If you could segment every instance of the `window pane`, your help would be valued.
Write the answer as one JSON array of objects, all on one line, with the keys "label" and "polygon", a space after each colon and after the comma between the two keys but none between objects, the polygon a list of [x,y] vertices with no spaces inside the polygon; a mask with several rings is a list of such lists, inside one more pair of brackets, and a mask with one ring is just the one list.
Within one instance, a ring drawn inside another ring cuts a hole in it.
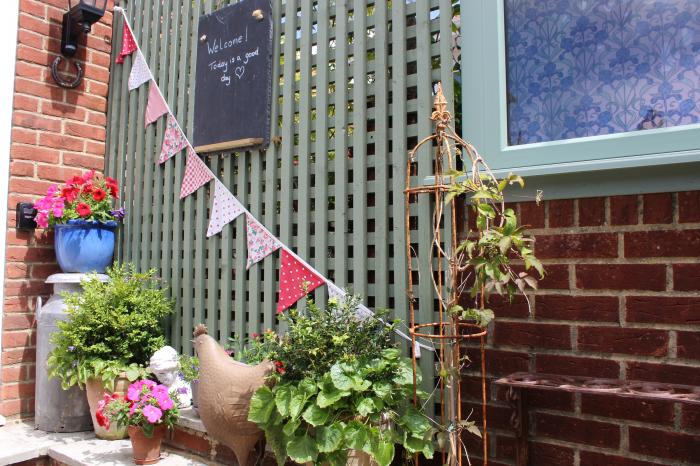
[{"label": "window pane", "polygon": [[505,17],[507,49],[508,135],[510,145],[583,137],[697,123],[700,115],[700,0],[505,0]]}]

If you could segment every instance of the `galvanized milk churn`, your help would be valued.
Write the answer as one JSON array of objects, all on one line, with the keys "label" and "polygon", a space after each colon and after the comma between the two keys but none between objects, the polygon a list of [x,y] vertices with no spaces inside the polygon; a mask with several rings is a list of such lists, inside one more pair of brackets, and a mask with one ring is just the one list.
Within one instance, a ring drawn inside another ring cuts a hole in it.
[{"label": "galvanized milk churn", "polygon": [[[53,284],[53,294],[43,306],[39,300],[37,304],[37,333],[35,419],[35,427],[40,430],[48,432],[71,432],[88,431],[93,429],[90,413],[85,391],[75,386],[66,391],[61,388],[59,379],[48,377],[46,362],[49,354],[53,347],[49,340],[52,333],[58,329],[57,322],[67,318],[66,307],[60,294],[61,292],[82,293],[81,280],[87,276],[81,273],[60,273],[49,276],[45,283]],[[107,280],[107,275],[98,275],[103,282]]]}]

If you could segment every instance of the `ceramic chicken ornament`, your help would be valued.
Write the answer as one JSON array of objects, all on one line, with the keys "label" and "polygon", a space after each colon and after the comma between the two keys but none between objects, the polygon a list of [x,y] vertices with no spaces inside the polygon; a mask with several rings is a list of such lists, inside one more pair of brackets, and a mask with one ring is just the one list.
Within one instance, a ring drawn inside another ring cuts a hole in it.
[{"label": "ceramic chicken ornament", "polygon": [[194,345],[200,362],[199,383],[199,415],[209,435],[215,440],[232,449],[240,466],[246,466],[254,464],[248,458],[256,443],[262,439],[264,434],[255,424],[247,420],[250,401],[255,391],[265,383],[265,379],[273,369],[273,365],[266,361],[254,367],[235,361],[225,352],[224,348],[209,335],[205,326],[199,324],[194,331]]}]

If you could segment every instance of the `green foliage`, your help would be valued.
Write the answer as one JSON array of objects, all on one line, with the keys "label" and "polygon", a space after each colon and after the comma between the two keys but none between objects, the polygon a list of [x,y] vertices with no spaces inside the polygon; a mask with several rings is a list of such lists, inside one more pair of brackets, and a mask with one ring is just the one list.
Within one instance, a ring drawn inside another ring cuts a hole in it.
[{"label": "green foliage", "polygon": [[[452,305],[449,312],[464,319],[474,320],[480,325],[484,326],[495,317],[493,311],[484,307],[492,293],[507,296],[510,300],[518,292],[525,294],[528,289],[537,289],[537,278],[531,275],[532,271],[536,271],[540,279],[544,277],[544,268],[533,252],[534,239],[526,235],[526,227],[518,225],[515,212],[509,208],[505,208],[503,191],[509,186],[516,184],[524,187],[524,182],[521,177],[511,174],[501,180],[497,180],[489,175],[469,176],[464,172],[453,170],[448,176],[454,177],[446,201],[451,202],[456,196],[467,195],[471,203],[471,209],[476,218],[476,232],[470,232],[469,236],[459,244],[455,252],[462,271],[473,270],[473,279],[470,286],[470,294],[475,302],[475,307],[466,309],[459,305]],[[517,272],[512,267],[521,263],[524,270]]]},{"label": "green foliage", "polygon": [[172,312],[172,302],[166,297],[165,292],[154,277],[155,271],[137,273],[134,266],[115,265],[106,272],[110,280],[103,282],[95,275],[83,281],[83,294],[63,294],[68,316],[66,321],[57,323],[59,330],[51,336],[51,341],[55,346],[47,361],[50,376],[60,378],[62,387],[66,389],[76,384],[82,387],[89,378],[101,378],[110,391],[118,374],[124,371],[131,382],[147,375],[144,367],[153,353],[167,343],[161,329],[162,320]]},{"label": "green foliage", "polygon": [[432,458],[434,430],[429,419],[419,410],[413,407],[413,373],[410,359],[402,357],[392,342],[393,327],[376,318],[358,319],[355,312],[360,299],[351,298],[341,304],[331,298],[326,309],[322,309],[309,299],[306,311],[293,310],[281,318],[288,323],[288,334],[280,338],[270,331],[254,341],[241,357],[251,364],[268,358],[279,363],[275,387],[261,387],[252,398],[248,419],[263,428],[280,465],[288,458],[298,463],[345,465],[349,449],[365,451],[383,466],[390,464],[394,456],[396,442],[412,452],[420,452]]},{"label": "green foliage", "polygon": [[284,362],[285,380],[300,380],[307,377],[328,372],[332,366],[338,362],[351,362],[356,359],[373,357],[392,345],[393,337],[393,325],[388,325],[380,319],[386,315],[380,312],[376,314],[379,318],[360,320],[354,315],[360,298],[350,297],[342,302],[332,299],[328,301],[327,309],[322,309],[312,300],[307,300],[307,309],[303,312],[293,309],[280,316],[280,320],[286,322],[289,330],[285,336],[280,337],[270,330],[250,340],[249,346],[237,354],[236,358],[250,364],[256,364],[265,359]]},{"label": "green foliage", "polygon": [[399,351],[393,348],[385,348],[375,357],[362,356],[349,362],[336,362],[326,373],[310,374],[299,380],[289,380],[284,377],[272,388],[265,386],[259,389],[252,398],[248,419],[259,425],[265,432],[280,465],[284,464],[287,457],[298,463],[312,462],[316,464],[345,464],[348,449],[365,451],[381,466],[388,466],[395,456],[395,443],[401,444],[410,453],[421,453],[430,459],[433,455],[435,430],[426,416],[413,406],[413,382],[410,359],[401,357]]},{"label": "green foliage", "polygon": [[183,379],[188,382],[192,382],[198,380],[199,376],[199,367],[200,369],[199,359],[195,356],[181,355],[179,359],[179,371]]}]

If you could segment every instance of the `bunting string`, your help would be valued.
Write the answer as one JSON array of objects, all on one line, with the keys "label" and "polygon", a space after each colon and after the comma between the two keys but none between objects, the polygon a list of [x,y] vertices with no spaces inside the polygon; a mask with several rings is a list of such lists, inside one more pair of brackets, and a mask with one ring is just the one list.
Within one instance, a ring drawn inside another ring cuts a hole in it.
[{"label": "bunting string", "polygon": [[[281,249],[280,260],[279,298],[276,311],[280,313],[292,306],[301,298],[322,285],[327,285],[329,297],[341,300],[347,299],[347,293],[305,261],[285,245],[251,214],[214,174],[196,153],[191,143],[174,115],[156,81],[134,36],[133,31],[123,8],[115,6],[113,11],[122,13],[124,29],[121,51],[117,55],[116,63],[123,63],[126,56],[132,56],[132,67],[129,78],[128,85],[130,91],[137,89],[147,82],[149,87],[145,118],[146,127],[167,114],[167,120],[162,147],[158,162],[162,164],[186,148],[186,164],[179,197],[183,199],[210,182],[214,181],[214,192],[210,219],[206,234],[210,237],[221,232],[224,227],[242,214],[246,214],[246,228],[248,256],[247,261],[248,269],[277,250]],[[379,318],[369,309],[360,303],[356,310],[357,318],[364,319],[372,317]],[[418,356],[421,348],[434,352],[436,348],[429,341],[427,344],[416,341],[415,351]],[[410,337],[401,330],[394,328],[395,333],[410,342]]]}]

